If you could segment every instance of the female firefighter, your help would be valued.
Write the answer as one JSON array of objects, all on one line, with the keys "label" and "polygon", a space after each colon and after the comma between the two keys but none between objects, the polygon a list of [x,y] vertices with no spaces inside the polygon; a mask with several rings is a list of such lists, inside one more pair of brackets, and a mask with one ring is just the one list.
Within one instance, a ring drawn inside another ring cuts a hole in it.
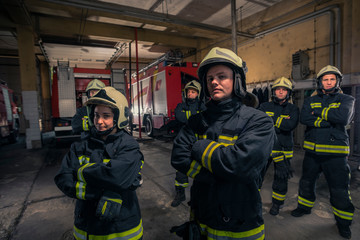
[{"label": "female firefighter", "polygon": [[262,216],[262,206],[259,189],[262,180],[261,173],[267,164],[267,159],[271,152],[275,135],[271,119],[264,113],[254,108],[245,106],[244,101],[255,104],[251,93],[246,92],[245,71],[245,64],[240,57],[229,49],[214,47],[203,59],[198,70],[198,75],[204,86],[205,96],[212,98],[206,105],[207,109],[202,113],[191,116],[188,122],[175,139],[172,154],[172,166],[193,179],[190,204],[191,210],[191,221],[181,226],[172,228],[172,230],[186,239],[188,234],[196,235],[195,239],[264,239],[264,222]]},{"label": "female firefighter", "polygon": [[126,98],[123,94],[111,87],[104,87],[86,103],[89,113],[90,138],[78,142],[74,142],[62,162],[61,168],[55,177],[55,182],[59,189],[69,197],[77,199],[75,211],[74,234],[75,239],[142,239],[143,232],[142,221],[137,196],[135,190],[140,185],[141,177],[140,173],[143,163],[143,157],[138,144],[124,129],[128,124],[128,118],[129,111]]},{"label": "female firefighter", "polygon": [[275,170],[274,179],[272,186],[272,206],[270,210],[270,215],[275,215],[279,214],[279,209],[284,203],[288,186],[288,179],[292,177],[292,169],[290,163],[290,161],[293,156],[293,131],[297,126],[299,119],[299,111],[298,107],[291,103],[291,94],[293,89],[293,85],[291,81],[285,77],[281,77],[274,81],[272,85],[272,101],[261,104],[259,109],[267,114],[273,119],[274,127],[277,137],[272,151],[270,160],[274,162],[274,166]]},{"label": "female firefighter", "polygon": [[295,217],[300,217],[306,214],[310,214],[316,198],[315,191],[315,184],[321,172],[323,172],[328,183],[330,194],[330,200],[338,229],[341,236],[348,239],[351,239],[351,233],[350,226],[352,222],[354,211],[354,207],[352,203],[349,190],[350,178],[350,169],[346,159],[350,152],[349,145],[349,138],[345,128],[352,120],[354,113],[354,104],[355,100],[352,96],[341,93],[342,74],[335,66],[327,65],[319,71],[316,78],[317,88],[313,95],[305,100],[300,115],[300,122],[306,126],[304,146],[305,152],[302,168],[302,174],[299,185],[298,207],[290,213]]},{"label": "female firefighter", "polygon": [[[190,116],[196,114],[205,110],[205,106],[200,98],[201,88],[201,84],[197,80],[193,80],[185,85],[184,90],[186,97],[184,102],[178,104],[175,110],[175,118],[178,123],[179,127],[181,127],[186,124]],[[174,199],[171,204],[172,207],[176,207],[180,205],[181,202],[186,200],[185,189],[189,185],[188,177],[184,174],[176,170],[175,185],[176,195]]]}]

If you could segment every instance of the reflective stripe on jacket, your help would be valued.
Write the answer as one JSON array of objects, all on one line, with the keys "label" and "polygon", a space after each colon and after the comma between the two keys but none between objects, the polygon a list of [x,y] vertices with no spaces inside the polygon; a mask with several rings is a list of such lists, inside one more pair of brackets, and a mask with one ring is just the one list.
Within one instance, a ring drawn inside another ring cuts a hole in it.
[{"label": "reflective stripe on jacket", "polygon": [[210,228],[227,232],[245,232],[259,227],[263,224],[261,200],[258,189],[261,181],[261,173],[267,163],[267,159],[271,152],[275,135],[272,121],[261,111],[242,105],[237,98],[217,104],[210,102],[207,106],[207,110],[202,113],[209,126],[205,133],[198,133],[190,127],[192,122],[195,118],[191,117],[188,123],[179,133],[175,139],[172,154],[172,165],[178,170],[194,179],[191,191],[191,206],[195,219]]},{"label": "reflective stripe on jacket", "polygon": [[352,96],[340,93],[332,93],[328,95],[320,94],[305,99],[303,107],[301,111],[300,122],[306,126],[304,146],[303,146],[305,150],[319,154],[334,155],[348,155],[350,151],[349,144],[349,138],[345,128],[352,120],[354,113],[354,99]]},{"label": "reflective stripe on jacket", "polygon": [[287,101],[280,105],[280,104],[273,102],[267,102],[260,105],[259,109],[265,113],[272,118],[274,125],[275,131],[277,136],[277,140],[275,142],[273,149],[272,154],[282,152],[286,158],[293,158],[293,144],[294,146],[293,137],[293,131],[298,124],[299,120],[299,111],[298,107],[293,104],[287,102]]},{"label": "reflective stripe on jacket", "polygon": [[[135,190],[140,184],[140,173],[143,163],[143,156],[140,151],[138,143],[127,133],[123,129],[113,135],[109,135],[105,141],[92,137],[87,140],[73,143],[69,151],[65,156],[62,162],[61,168],[55,177],[55,182],[59,189],[68,196],[77,199],[75,210],[75,230],[77,239],[82,239],[82,236],[88,235],[90,239],[111,239],[111,236],[122,236],[118,239],[127,239],[134,234],[136,228],[140,235],[135,235],[134,239],[140,239],[142,235],[142,229],[140,209]],[[98,203],[104,191],[109,191],[121,198],[122,204],[120,213],[113,222],[101,221],[95,214]],[[89,236],[98,236],[92,238]]]}]

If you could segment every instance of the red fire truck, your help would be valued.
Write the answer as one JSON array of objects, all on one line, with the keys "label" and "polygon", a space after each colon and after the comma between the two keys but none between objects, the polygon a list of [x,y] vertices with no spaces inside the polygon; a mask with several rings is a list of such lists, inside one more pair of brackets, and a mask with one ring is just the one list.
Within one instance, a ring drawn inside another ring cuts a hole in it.
[{"label": "red fire truck", "polygon": [[56,140],[78,137],[72,134],[71,119],[76,114],[76,109],[82,107],[87,100],[87,98],[85,90],[89,82],[94,79],[98,79],[105,83],[106,86],[112,86],[121,91],[125,92],[125,74],[123,70],[117,69],[99,69],[73,68],[60,65],[52,70],[52,116]]},{"label": "red fire truck", "polygon": [[18,135],[19,120],[18,111],[17,105],[15,103],[13,97],[13,91],[7,87],[6,83],[1,81],[0,86],[0,135],[1,139],[7,138],[10,143],[13,143],[17,141]]},{"label": "red fire truck", "polygon": [[131,81],[131,96],[132,126],[139,126],[139,121],[145,129],[145,133],[149,136],[154,136],[154,130],[168,131],[168,134],[171,129],[168,128],[175,119],[175,109],[178,103],[181,103],[183,99],[183,88],[188,82],[197,78],[198,63],[186,62],[180,64],[174,63],[168,66],[167,61],[163,61],[153,65],[147,69],[140,71],[139,76],[139,81],[137,81],[136,75],[133,75]]}]

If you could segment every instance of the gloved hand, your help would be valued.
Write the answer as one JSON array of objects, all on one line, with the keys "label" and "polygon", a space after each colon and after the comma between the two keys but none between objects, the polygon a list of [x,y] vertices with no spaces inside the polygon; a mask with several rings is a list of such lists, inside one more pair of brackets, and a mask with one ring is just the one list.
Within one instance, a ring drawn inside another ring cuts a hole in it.
[{"label": "gloved hand", "polygon": [[197,113],[199,114],[193,115],[191,116],[188,121],[188,125],[193,131],[193,132],[201,135],[205,133],[208,128],[208,125],[202,113]]},{"label": "gloved hand", "polygon": [[120,195],[115,193],[107,192],[105,192],[103,196],[100,198],[96,211],[95,215],[100,218],[101,221],[112,221],[120,215],[120,212],[122,204],[122,200]]},{"label": "gloved hand", "polygon": [[291,167],[290,160],[291,159],[285,158],[285,162],[289,172],[289,178],[288,176],[289,179],[293,177],[293,173],[296,171]]},{"label": "gloved hand", "polygon": [[290,173],[288,167],[286,165],[285,160],[281,160],[283,161],[275,162],[274,161],[275,173],[276,177],[280,178],[281,179],[289,179],[290,177]]}]

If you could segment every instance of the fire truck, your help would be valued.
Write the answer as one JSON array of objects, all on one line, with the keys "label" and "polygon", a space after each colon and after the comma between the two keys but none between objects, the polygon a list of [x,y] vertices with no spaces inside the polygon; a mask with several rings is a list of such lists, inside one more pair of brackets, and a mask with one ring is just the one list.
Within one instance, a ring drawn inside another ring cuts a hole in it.
[{"label": "fire truck", "polygon": [[73,68],[59,64],[58,66],[53,68],[52,75],[52,119],[55,133],[55,137],[58,141],[62,139],[71,138],[77,138],[80,136],[72,134],[71,119],[76,114],[76,109],[82,107],[87,100],[86,92],[85,91],[88,83],[94,79],[101,80],[107,86],[112,86],[124,93],[126,92],[125,75],[125,71],[118,69],[99,69],[77,68]]},{"label": "fire truck", "polygon": [[145,133],[150,137],[154,136],[155,131],[171,133],[172,129],[171,128],[172,124],[175,119],[175,109],[178,103],[182,102],[184,98],[183,90],[186,83],[197,78],[198,63],[189,62],[177,63],[162,61],[161,62],[155,63],[141,70],[138,79],[134,73],[131,79],[131,98],[132,126],[135,127],[141,126],[145,128]]},{"label": "fire truck", "polygon": [[0,133],[1,139],[3,139],[7,138],[10,143],[12,143],[16,142],[18,138],[19,118],[17,105],[15,104],[13,96],[13,90],[9,89],[6,84],[5,82],[1,82],[0,85]]}]

